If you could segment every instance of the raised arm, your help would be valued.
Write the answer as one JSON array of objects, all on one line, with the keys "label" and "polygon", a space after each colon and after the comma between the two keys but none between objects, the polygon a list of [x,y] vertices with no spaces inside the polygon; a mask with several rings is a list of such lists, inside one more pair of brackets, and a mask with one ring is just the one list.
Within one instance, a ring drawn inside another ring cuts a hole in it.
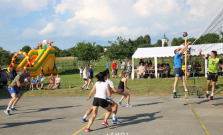
[{"label": "raised arm", "polygon": [[189,45],[191,45],[191,42],[189,42],[185,45],[187,46],[185,46],[181,49],[179,53],[182,54],[186,51]]},{"label": "raised arm", "polygon": [[94,85],[90,93],[89,92],[89,96],[88,96],[87,100],[91,98],[92,95],[96,89],[96,85]]},{"label": "raised arm", "polygon": [[199,54],[203,59],[207,59],[206,58],[205,56],[201,54],[202,50],[200,50]]}]

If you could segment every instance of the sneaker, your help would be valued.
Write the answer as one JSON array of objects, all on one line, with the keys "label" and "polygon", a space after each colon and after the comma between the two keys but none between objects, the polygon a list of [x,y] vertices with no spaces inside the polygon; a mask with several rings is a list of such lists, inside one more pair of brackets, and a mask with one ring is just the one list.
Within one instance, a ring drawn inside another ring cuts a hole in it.
[{"label": "sneaker", "polygon": [[208,100],[209,95],[207,92],[206,97]]},{"label": "sneaker", "polygon": [[108,127],[109,126],[107,122],[105,121],[103,121],[102,125],[104,125]]},{"label": "sneaker", "polygon": [[120,101],[117,103],[120,105],[123,103]]},{"label": "sneaker", "polygon": [[85,123],[83,122],[88,122],[86,119],[82,118],[82,122]]},{"label": "sneaker", "polygon": [[4,110],[4,113],[8,115],[10,115],[10,114],[9,110]]},{"label": "sneaker", "polygon": [[81,88],[83,90],[84,90],[82,86]]},{"label": "sneaker", "polygon": [[112,120],[112,123],[115,124],[121,123],[117,118],[114,120]]},{"label": "sneaker", "polygon": [[90,90],[90,88],[86,88],[86,90]]},{"label": "sneaker", "polygon": [[129,104],[127,104],[126,107],[133,107]]},{"label": "sneaker", "polygon": [[18,110],[14,108],[10,108],[11,111],[16,111]]},{"label": "sneaker", "polygon": [[90,132],[91,129],[90,128],[86,128],[85,132]]},{"label": "sneaker", "polygon": [[213,101],[213,96],[210,96],[210,101]]},{"label": "sneaker", "polygon": [[176,92],[173,93],[175,98],[176,96],[177,98],[177,93]]}]

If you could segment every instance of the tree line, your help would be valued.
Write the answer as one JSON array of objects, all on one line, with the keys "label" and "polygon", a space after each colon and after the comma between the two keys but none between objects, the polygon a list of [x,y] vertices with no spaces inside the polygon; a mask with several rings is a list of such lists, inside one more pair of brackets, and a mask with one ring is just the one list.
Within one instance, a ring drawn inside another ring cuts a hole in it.
[{"label": "tree line", "polygon": [[[111,60],[118,59],[120,59],[131,58],[133,54],[137,49],[138,48],[151,47],[160,47],[162,46],[162,42],[159,38],[155,44],[151,44],[151,39],[149,35],[144,35],[146,36],[140,36],[134,40],[130,39],[131,38],[127,39],[121,37],[117,37],[116,41],[108,41],[108,45],[107,46],[103,46],[95,43],[85,42],[86,41],[79,42],[74,46],[70,48],[66,49],[61,49],[57,46],[53,46],[55,49],[55,53],[56,57],[78,57],[78,59],[84,61],[88,63],[92,60],[98,60],[103,56],[104,56]],[[188,38],[188,41],[193,42],[196,40],[195,44],[199,44],[218,43],[223,42],[223,33],[222,31],[219,35],[215,33],[209,33],[200,37],[197,41],[196,39],[197,38]],[[5,62],[10,64],[11,58],[11,56],[6,53],[7,51],[0,48],[0,63],[1,65],[5,63]],[[183,38],[181,37],[177,37],[179,38],[173,38],[171,44],[171,46],[176,46],[180,45]],[[31,49],[30,45],[26,45],[20,50],[28,53]],[[35,48],[34,49],[38,49],[38,46]],[[164,46],[168,46],[166,43]]]}]

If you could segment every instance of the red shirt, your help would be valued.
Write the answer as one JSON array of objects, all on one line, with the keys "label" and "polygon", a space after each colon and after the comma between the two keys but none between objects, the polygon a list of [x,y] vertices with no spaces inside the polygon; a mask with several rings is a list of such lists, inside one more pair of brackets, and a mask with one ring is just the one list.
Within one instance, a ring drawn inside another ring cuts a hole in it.
[{"label": "red shirt", "polygon": [[55,78],[53,76],[50,80],[50,83],[55,83]]},{"label": "red shirt", "polygon": [[111,63],[113,64],[111,65],[113,70],[116,70],[116,64],[115,63]]}]

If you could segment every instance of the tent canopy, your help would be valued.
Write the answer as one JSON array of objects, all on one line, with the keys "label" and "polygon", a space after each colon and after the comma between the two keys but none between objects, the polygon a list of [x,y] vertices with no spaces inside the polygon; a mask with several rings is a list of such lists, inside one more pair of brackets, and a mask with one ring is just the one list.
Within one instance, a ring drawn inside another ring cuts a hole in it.
[{"label": "tent canopy", "polygon": [[[141,59],[146,58],[163,57],[174,57],[174,50],[180,47],[178,46],[171,46],[169,47],[160,47],[142,48],[138,48],[134,54],[133,53],[132,59]],[[210,44],[192,45],[191,48],[191,55],[194,56],[199,56],[199,52],[202,48],[202,54],[210,54],[210,53],[212,50],[217,51],[218,54],[223,54],[223,43],[218,43],[216,44]]]}]

